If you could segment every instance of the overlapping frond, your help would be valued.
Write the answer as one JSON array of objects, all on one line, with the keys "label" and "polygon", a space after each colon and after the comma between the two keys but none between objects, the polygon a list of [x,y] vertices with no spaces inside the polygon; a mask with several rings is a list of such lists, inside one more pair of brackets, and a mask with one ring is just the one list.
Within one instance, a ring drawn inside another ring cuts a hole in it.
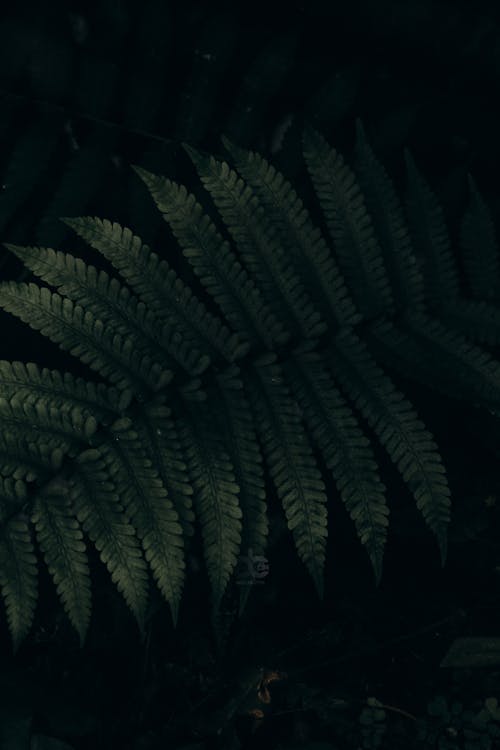
[{"label": "overlapping frond", "polygon": [[[46,248],[9,246],[26,267],[58,291],[32,284],[0,282],[0,305],[89,366],[106,382],[93,382],[31,363],[0,361],[0,585],[15,648],[30,629],[37,598],[37,548],[42,555],[70,621],[83,643],[91,612],[88,546],[93,545],[142,629],[151,576],[177,620],[183,591],[187,556],[201,542],[213,596],[213,622],[218,622],[239,581],[234,578],[239,555],[269,555],[268,476],[272,481],[298,552],[319,593],[323,594],[329,516],[335,513],[334,498],[329,502],[320,466],[328,469],[379,581],[389,528],[390,506],[375,457],[374,443],[384,448],[437,540],[444,560],[451,505],[446,475],[435,440],[406,396],[392,383],[390,370],[500,415],[500,362],[482,346],[500,343],[500,312],[497,303],[499,262],[491,218],[471,179],[471,201],[462,230],[465,270],[472,299],[463,298],[441,206],[408,157],[410,196],[406,215],[392,183],[358,125],[357,174],[319,134],[307,129],[304,139],[305,162],[333,244],[331,249],[292,185],[265,157],[224,141],[235,166],[187,149],[220,217],[220,228],[188,189],[144,169],[136,168],[207,294],[198,298],[165,261],[127,227],[89,216],[64,221],[113,265],[122,280],[69,254]],[[251,587],[240,586],[240,613]]]},{"label": "overlapping frond", "polygon": [[457,297],[459,292],[458,274],[451,249],[450,240],[442,209],[436,197],[418,170],[410,153],[405,151],[408,182],[407,204],[409,225],[416,254],[423,262],[423,273],[425,280],[427,298],[433,310],[440,310]]},{"label": "overlapping frond", "polygon": [[287,374],[298,403],[302,409],[312,436],[334,478],[341,498],[355,525],[360,540],[367,550],[378,583],[381,577],[383,556],[387,533],[389,510],[369,439],[365,436],[352,410],[335,385],[324,358],[318,353],[307,349],[296,352],[287,364]]},{"label": "overlapping frond", "polygon": [[119,387],[141,392],[146,388],[154,392],[165,386],[171,379],[172,373],[150,357],[135,349],[134,340],[127,336],[122,336],[110,325],[104,325],[103,321],[70,300],[47,288],[31,284],[4,282],[0,286],[0,305],[6,310],[19,318],[67,351]]},{"label": "overlapping frond", "polygon": [[216,358],[221,356],[230,361],[239,356],[241,344],[218,319],[209,313],[203,304],[164,261],[127,228],[108,221],[90,217],[73,219],[65,219],[66,223],[93,247],[100,251],[112,264],[135,291],[144,304],[175,330],[179,338],[179,343],[186,342],[198,353],[198,373],[207,367],[209,361],[208,357]]},{"label": "overlapping frond", "polygon": [[298,553],[312,577],[319,595],[323,595],[325,554],[327,533],[327,515],[325,486],[316,462],[310,442],[305,431],[299,406],[291,396],[281,369],[272,353],[256,361],[246,381],[267,465],[286,516],[289,528],[292,532]]},{"label": "overlapping frond", "polygon": [[155,464],[155,455],[148,450],[148,444],[138,439],[138,434],[131,427],[131,421],[122,418],[110,427],[110,439],[103,442],[98,449],[106,464],[108,472],[114,483],[121,505],[141,541],[145,556],[161,592],[170,605],[174,622],[177,620],[178,609],[183,588],[185,567],[182,530],[177,512]]},{"label": "overlapping frond", "polygon": [[5,246],[18,257],[30,271],[47,283],[56,288],[60,294],[67,297],[107,325],[111,325],[117,333],[128,338],[134,342],[134,348],[153,358],[158,358],[166,368],[172,368],[173,363],[166,351],[162,351],[162,345],[168,346],[168,336],[162,341],[165,334],[164,328],[150,310],[132,294],[128,288],[102,270],[100,271],[71,254],[40,247],[24,247],[9,244]]},{"label": "overlapping frond", "polygon": [[392,294],[380,247],[356,177],[341,155],[317,132],[307,128],[304,134],[304,157],[331,235],[341,269],[350,286],[351,292],[358,308],[367,318],[371,319],[387,312],[392,312],[393,304]]},{"label": "overlapping frond", "polygon": [[194,493],[194,505],[203,540],[205,561],[212,589],[214,609],[218,609],[221,600],[236,565],[241,542],[242,514],[238,498],[239,488],[236,479],[234,467],[228,454],[221,433],[217,429],[211,411],[202,408],[199,402],[191,402],[185,398],[184,403],[183,416],[178,419],[179,428],[188,470]]},{"label": "overlapping frond", "polygon": [[359,318],[334,257],[319,229],[313,226],[308,212],[290,183],[267,160],[257,153],[236,147],[227,138],[223,138],[224,145],[231,155],[239,171],[247,183],[255,192],[269,220],[277,231],[289,257],[293,260],[296,269],[306,284],[324,318],[331,324],[338,328],[358,322]]},{"label": "overlapping frond", "polygon": [[134,528],[130,523],[120,501],[116,486],[112,480],[112,456],[102,454],[96,449],[89,449],[78,456],[76,471],[72,474],[70,497],[79,522],[99,553],[102,561],[108,569],[113,581],[138,621],[139,627],[143,627],[148,594],[148,579],[146,566]]},{"label": "overlapping frond", "polygon": [[83,535],[72,508],[67,483],[53,482],[37,495],[33,507],[32,522],[35,527],[37,539],[49,571],[70,620],[79,635],[81,644],[83,644],[90,620],[91,606],[90,576]]},{"label": "overlapping frond", "polygon": [[227,164],[212,157],[206,157],[191,148],[186,147],[205,187],[210,194],[248,269],[258,284],[267,303],[271,306],[277,317],[296,337],[314,337],[325,331],[325,324],[305,288],[299,275],[295,270],[270,219],[251,190]]},{"label": "overlapping frond", "polygon": [[8,622],[15,652],[31,628],[38,594],[38,577],[36,560],[31,533],[27,520],[19,516],[11,519],[0,527],[0,588],[5,605]]},{"label": "overlapping frond", "polygon": [[405,483],[415,497],[417,505],[429,527],[437,537],[443,561],[446,556],[447,527],[450,520],[450,493],[441,459],[435,441],[403,394],[399,392],[371,356],[363,342],[352,334],[336,338],[328,355],[330,366],[347,394],[372,428],[400,472]]},{"label": "overlapping frond", "polygon": [[34,363],[10,362],[0,359],[0,394],[5,398],[16,396],[26,402],[33,402],[43,398],[47,405],[65,409],[78,408],[104,423],[114,419],[125,411],[130,404],[132,397],[131,390],[118,390],[112,387],[78,378],[67,372],[62,373],[56,370],[41,369]]},{"label": "overlapping frond", "polygon": [[284,343],[287,338],[285,331],[263,299],[261,293],[240,263],[230,245],[222,236],[196,199],[185,187],[136,167],[137,172],[148,188],[164,218],[169,224],[186,257],[209,294],[215,299],[229,324],[245,340],[271,348],[274,343]]},{"label": "overlapping frond", "polygon": [[357,125],[356,154],[356,170],[363,193],[384,258],[397,312],[421,312],[424,308],[424,289],[423,280],[413,248],[410,233],[401,203],[397,195],[391,180],[384,167],[376,157],[368,142],[362,124],[358,120]]}]

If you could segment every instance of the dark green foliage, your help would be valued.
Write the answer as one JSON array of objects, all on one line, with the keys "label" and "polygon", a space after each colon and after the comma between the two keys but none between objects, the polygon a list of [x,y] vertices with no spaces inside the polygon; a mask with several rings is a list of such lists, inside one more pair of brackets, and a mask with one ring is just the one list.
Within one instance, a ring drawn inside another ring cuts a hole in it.
[{"label": "dark green foliage", "polygon": [[[387,497],[373,448],[376,440],[396,467],[445,558],[451,496],[436,442],[405,394],[391,380],[386,367],[494,411],[499,410],[498,362],[462,332],[470,301],[461,297],[451,248],[438,201],[408,158],[410,197],[408,215],[359,125],[355,172],[321,135],[309,129],[304,135],[304,155],[320,209],[331,238],[331,247],[287,179],[259,155],[224,141],[234,164],[186,148],[220,217],[219,226],[186,187],[136,167],[195,275],[187,281],[127,227],[89,216],[64,221],[111,264],[116,277],[69,254],[47,248],[8,246],[33,274],[55,288],[9,281],[0,284],[0,305],[91,367],[104,382],[92,383],[30,364],[0,362],[1,585],[15,646],[29,631],[37,596],[37,569],[33,533],[70,619],[83,641],[91,613],[85,539],[93,544],[141,627],[145,622],[150,572],[176,620],[184,586],[187,542],[198,524],[216,616],[242,553],[265,554],[269,533],[267,472],[296,548],[320,595],[324,589],[329,517],[338,513],[334,497],[328,497],[321,465],[327,468],[372,564],[376,580],[380,579],[393,497]],[[472,291],[494,310],[494,297],[479,278],[470,244],[472,221],[490,238],[488,256],[494,268],[492,224],[472,182],[472,203],[464,229]],[[242,605],[249,587],[241,587]]]}]

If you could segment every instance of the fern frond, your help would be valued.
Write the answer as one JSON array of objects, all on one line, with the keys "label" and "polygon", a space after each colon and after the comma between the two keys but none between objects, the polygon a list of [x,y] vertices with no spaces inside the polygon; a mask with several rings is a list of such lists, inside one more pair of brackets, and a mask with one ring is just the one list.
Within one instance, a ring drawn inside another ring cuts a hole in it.
[{"label": "fern frond", "polygon": [[91,602],[90,577],[85,545],[79,524],[75,517],[70,501],[67,483],[59,483],[55,481],[38,493],[35,501],[31,520],[35,527],[38,542],[46,563],[64,607],[72,624],[79,636],[81,646],[83,644],[90,620]]},{"label": "fern frond", "polygon": [[391,286],[396,312],[423,312],[425,304],[423,278],[418,266],[404,212],[391,180],[383,166],[376,157],[368,142],[361,122],[357,120],[356,157],[356,169],[360,184],[373,225],[382,250]]},{"label": "fern frond", "polygon": [[385,489],[380,479],[370,442],[361,429],[351,409],[337,389],[321,355],[306,349],[296,352],[284,367],[298,403],[302,409],[311,434],[335,480],[340,496],[355,524],[358,536],[366,548],[378,584],[381,579],[384,548],[386,541],[389,511],[384,493]]},{"label": "fern frond", "polygon": [[110,473],[110,456],[104,456],[96,449],[90,449],[80,454],[76,460],[75,471],[71,478],[70,498],[80,524],[98,551],[102,561],[108,569],[114,582],[137,620],[139,627],[143,631],[148,592],[148,576],[146,566],[134,528],[127,520],[123,508],[120,503],[116,487],[112,481]]},{"label": "fern frond", "polygon": [[446,557],[447,528],[450,520],[450,492],[436,443],[406,398],[394,386],[391,381],[378,366],[361,340],[352,333],[336,339],[329,353],[330,366],[347,394],[366,419],[400,472],[405,483],[414,496],[419,510],[427,524],[438,540],[443,564]]},{"label": "fern frond", "polygon": [[141,405],[140,409],[134,418],[134,428],[140,436],[141,443],[147,446],[147,454],[154,458],[154,464],[167,490],[168,495],[172,500],[185,536],[189,537],[193,535],[194,513],[192,507],[192,501],[193,489],[189,479],[187,468],[183,455],[180,437],[170,409],[161,402]]},{"label": "fern frond", "polygon": [[308,128],[304,133],[304,157],[331,235],[342,272],[350,285],[355,302],[361,313],[369,319],[393,311],[393,300],[389,282],[383,260],[382,252],[377,241],[371,219],[355,176],[340,154],[330,146],[322,136]]},{"label": "fern frond", "polygon": [[37,571],[37,563],[28,523],[22,518],[17,517],[10,520],[0,528],[0,586],[5,605],[9,629],[12,637],[14,653],[16,652],[21,642],[30,630],[33,620],[38,594]]},{"label": "fern frond", "polygon": [[[216,376],[216,389],[212,395],[222,407],[218,409],[218,415],[227,448],[234,468],[236,482],[239,487],[239,500],[242,511],[242,532],[241,549],[245,552],[251,549],[255,555],[265,554],[269,528],[267,514],[265,484],[262,457],[257,437],[252,411],[244,390],[242,376],[237,367],[233,366]],[[244,586],[241,593],[240,604],[240,614],[250,593],[249,586]]]},{"label": "fern frond", "polygon": [[4,523],[10,516],[14,512],[21,510],[27,498],[27,485],[22,479],[13,479],[12,477],[0,476],[0,524]]},{"label": "fern frond", "polygon": [[428,301],[433,310],[440,310],[457,297],[459,292],[458,276],[450,245],[450,241],[442,209],[436,197],[418,171],[410,153],[405,150],[408,182],[408,196],[407,205],[409,224],[415,252],[423,261],[423,273]]},{"label": "fern frond", "polygon": [[58,290],[59,294],[67,297],[97,318],[112,326],[116,333],[134,340],[134,347],[150,357],[159,359],[165,368],[172,368],[172,360],[162,348],[162,327],[157,319],[148,308],[133,295],[128,288],[102,270],[98,271],[95,267],[72,255],[48,248],[34,247],[22,247],[6,243],[6,247],[18,257],[31,272]]},{"label": "fern frond", "polygon": [[15,395],[8,400],[0,396],[0,424],[4,427],[6,432],[28,438],[32,437],[34,433],[40,436],[40,440],[47,445],[60,448],[65,452],[76,446],[87,445],[98,427],[94,416],[89,416],[76,407],[70,408],[56,407],[46,403],[43,398],[33,401],[25,401],[22,397]]},{"label": "fern frond", "polygon": [[304,287],[299,274],[295,270],[284,249],[274,228],[256,197],[226,162],[220,162],[212,157],[205,157],[190,147],[184,146],[196,168],[204,186],[210,194],[241,255],[245,265],[256,281],[266,302],[270,305],[278,320],[297,337],[315,337],[325,331],[325,325]]},{"label": "fern frond", "polygon": [[120,501],[143,546],[145,557],[161,592],[170,606],[175,624],[184,581],[185,567],[183,537],[178,515],[157,470],[154,460],[154,454],[147,453],[147,444],[141,443],[129,420],[121,419],[109,428],[111,440],[104,442],[98,449],[107,466],[107,470],[115,486]]},{"label": "fern frond", "polygon": [[161,213],[170,226],[186,257],[209,294],[214,298],[227,320],[243,340],[247,339],[255,344],[262,342],[269,349],[275,343],[284,343],[288,337],[262,297],[261,293],[239,262],[228,242],[224,240],[211,220],[193,196],[184,187],[135,166],[134,169],[145,183]]},{"label": "fern frond", "polygon": [[47,476],[61,468],[64,454],[60,446],[55,447],[38,440],[34,441],[27,437],[14,432],[0,432],[0,473],[6,476],[11,476],[15,479],[25,479],[29,481]]},{"label": "fern frond", "polygon": [[223,137],[224,145],[232,157],[239,172],[257,196],[272,224],[279,234],[282,244],[296,264],[296,270],[307,284],[323,317],[337,328],[352,324],[360,320],[334,258],[319,229],[313,226],[308,212],[290,183],[276,169],[257,153],[239,148]]},{"label": "fern frond", "polygon": [[120,388],[128,388],[136,392],[142,392],[145,387],[155,392],[165,386],[171,379],[172,373],[134,348],[134,340],[121,336],[108,326],[78,305],[45,287],[29,284],[10,282],[2,282],[0,286],[0,307],[15,315],[76,357]]},{"label": "fern frond", "polygon": [[409,325],[406,329],[399,328],[387,321],[378,324],[367,330],[367,336],[370,346],[378,360],[405,376],[411,373],[412,377],[446,395],[462,399],[499,412],[500,384],[500,363],[493,359],[491,355],[456,332],[452,331],[436,319],[424,315],[408,321]]},{"label": "fern frond", "polygon": [[223,595],[236,564],[241,542],[242,514],[238,498],[239,488],[235,480],[234,468],[227,453],[219,432],[214,425],[213,416],[184,398],[184,416],[177,420],[187,466],[193,487],[195,512],[202,533],[205,559],[212,590],[214,609],[218,609]]},{"label": "fern frond", "polygon": [[499,298],[500,287],[500,263],[496,233],[489,209],[482,197],[472,177],[468,175],[469,191],[469,204],[462,223],[460,235],[460,244],[465,269],[471,293],[477,300],[492,301]]},{"label": "fern frond", "polygon": [[312,577],[318,593],[322,597],[327,530],[327,514],[325,488],[306,433],[303,426],[299,407],[290,395],[281,370],[273,353],[262,357],[253,364],[251,376],[247,375],[245,381],[252,405],[267,465],[286,516],[289,528],[292,532],[298,553]]},{"label": "fern frond", "polygon": [[196,351],[201,353],[196,371],[192,368],[191,374],[203,371],[208,366],[209,356],[216,359],[221,356],[230,361],[240,355],[242,345],[216,317],[209,314],[205,307],[167,264],[127,228],[108,221],[90,217],[63,219],[68,225],[93,247],[101,252],[112,264],[135,291],[138,297],[162,320],[170,326]]},{"label": "fern frond", "polygon": [[115,420],[130,404],[133,395],[129,389],[121,391],[100,383],[95,383],[78,378],[67,372],[62,373],[56,370],[41,369],[33,363],[10,362],[0,359],[0,394],[7,399],[15,396],[30,404],[43,398],[48,405],[58,408],[77,408],[92,416],[104,424]]}]

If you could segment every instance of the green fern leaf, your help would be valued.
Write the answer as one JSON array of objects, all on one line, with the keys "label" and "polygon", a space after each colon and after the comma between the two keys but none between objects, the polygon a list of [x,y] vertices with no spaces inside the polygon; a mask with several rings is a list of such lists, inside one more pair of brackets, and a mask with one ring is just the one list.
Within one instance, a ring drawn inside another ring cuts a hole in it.
[{"label": "green fern leaf", "polygon": [[16,395],[11,397],[10,401],[0,396],[0,421],[8,432],[29,438],[35,433],[40,436],[40,440],[47,445],[58,447],[66,453],[76,446],[81,448],[82,444],[88,444],[97,427],[97,422],[93,416],[88,416],[77,408],[65,408],[61,406],[55,407],[47,404],[43,398],[37,400],[27,401]]},{"label": "green fern leaf", "polygon": [[222,357],[230,361],[246,350],[242,343],[223,326],[219,319],[209,314],[204,306],[166,263],[126,227],[90,217],[64,219],[65,223],[108,259],[135,291],[144,304],[177,332],[198,355],[191,364],[189,372],[193,375],[203,371],[208,366],[209,356],[213,358]]},{"label": "green fern leaf", "polygon": [[54,482],[37,495],[33,509],[32,522],[35,526],[38,542],[48,568],[69,618],[79,636],[81,645],[83,645],[90,619],[91,606],[90,578],[83,536],[70,503],[67,483]]},{"label": "green fern leaf", "polygon": [[424,293],[423,278],[418,266],[404,212],[391,180],[382,164],[378,161],[368,142],[361,123],[358,119],[356,147],[357,153],[356,169],[368,210],[372,218],[374,228],[382,249],[397,312],[422,312],[424,308]]},{"label": "green fern leaf", "polygon": [[61,468],[64,455],[64,451],[60,447],[45,443],[39,440],[34,441],[25,435],[14,432],[2,432],[0,436],[0,474],[11,476],[15,479],[26,479],[26,481],[32,481],[38,478],[48,477],[55,471]]},{"label": "green fern leaf", "polygon": [[299,407],[291,397],[275,355],[263,355],[254,365],[251,378],[247,375],[245,382],[251,401],[267,464],[285,513],[289,528],[292,532],[298,553],[312,577],[319,595],[323,595],[323,577],[327,532],[327,514],[325,488],[315,461],[312,448],[304,431]]},{"label": "green fern leaf", "polygon": [[12,252],[37,276],[50,285],[56,287],[59,293],[67,297],[105,323],[111,325],[117,333],[133,340],[135,348],[151,358],[158,358],[166,368],[171,368],[173,363],[167,352],[162,351],[163,342],[159,322],[147,307],[131,294],[128,288],[102,270],[98,271],[95,267],[70,254],[55,251],[50,248],[22,247],[10,244],[5,245]]},{"label": "green fern leaf", "polygon": [[16,517],[0,527],[0,586],[5,604],[8,622],[15,652],[31,628],[38,596],[37,579],[37,564],[28,523],[22,518]]},{"label": "green fern leaf", "polygon": [[447,528],[450,518],[450,492],[443,467],[435,441],[405,397],[395,388],[390,380],[377,365],[364,344],[353,333],[337,338],[329,353],[330,366],[347,394],[363,415],[398,468],[406,484],[414,496],[419,509],[429,527],[437,537],[443,562],[446,557]]},{"label": "green fern leaf", "polygon": [[109,428],[111,441],[105,441],[98,450],[106,463],[108,471],[115,485],[119,499],[138,536],[142,543],[146,559],[161,592],[170,605],[174,622],[176,622],[183,585],[185,568],[182,529],[179,523],[178,515],[156,468],[153,455],[146,452],[147,444],[141,443],[136,432],[130,428],[130,421],[122,418]]},{"label": "green fern leaf", "polygon": [[103,376],[119,387],[141,392],[146,388],[156,391],[165,386],[171,379],[172,373],[134,348],[134,341],[128,337],[124,338],[114,331],[112,326],[104,326],[102,321],[70,300],[37,285],[11,282],[2,282],[0,286],[0,306],[21,319],[66,350]]},{"label": "green fern leaf", "polygon": [[264,302],[259,290],[238,261],[228,242],[222,237],[193,195],[188,193],[184,187],[139,168],[134,168],[146,185],[164,218],[169,224],[186,257],[208,292],[216,301],[227,320],[243,340],[247,339],[254,343],[261,342],[270,349],[274,343],[285,343],[287,336],[268,306]]},{"label": "green fern leaf", "polygon": [[214,609],[218,609],[223,595],[236,564],[241,542],[242,514],[238,499],[239,488],[235,480],[235,472],[219,433],[214,427],[213,415],[200,408],[200,404],[191,403],[185,397],[184,402],[184,416],[177,420],[185,457],[194,491],[195,513],[201,528],[206,563],[212,589]]},{"label": "green fern leaf", "polygon": [[180,437],[170,409],[161,402],[157,402],[142,405],[139,412],[134,418],[134,429],[138,432],[141,442],[147,446],[147,454],[155,459],[152,465],[156,467],[169,496],[172,500],[185,536],[189,537],[193,535],[194,513],[192,507],[192,501],[193,489],[189,479],[187,468],[183,455]]},{"label": "green fern leaf", "polygon": [[189,146],[184,146],[196,167],[204,186],[210,194],[223,220],[235,242],[248,269],[257,282],[264,298],[271,307],[277,318],[298,337],[319,336],[325,329],[325,325],[304,287],[300,277],[291,264],[275,230],[252,191],[225,162],[219,162],[212,157],[204,157]]},{"label": "green fern leaf", "polygon": [[[242,532],[241,549],[245,552],[252,550],[255,555],[263,556],[265,552],[269,530],[266,506],[266,497],[263,464],[251,408],[244,391],[241,374],[237,367],[233,366],[216,376],[216,390],[211,396],[224,407],[218,410],[218,415],[225,441],[235,472],[235,478],[239,488],[239,499],[242,512]],[[240,601],[240,615],[250,592],[250,586],[243,586]]]},{"label": "green fern leaf", "polygon": [[416,254],[423,260],[423,272],[428,300],[433,310],[440,310],[457,297],[459,290],[458,277],[453,256],[451,250],[449,237],[442,209],[437,199],[417,169],[409,152],[405,151],[408,181],[408,198],[407,205],[410,230]]},{"label": "green fern leaf", "polygon": [[349,283],[357,306],[363,315],[370,319],[393,310],[393,300],[381,250],[377,241],[371,219],[367,211],[363,197],[353,172],[345,163],[341,155],[331,148],[324,138],[313,130],[307,129],[304,134],[304,157],[324,214],[342,272]]},{"label": "green fern leaf", "polygon": [[295,262],[296,270],[306,282],[314,297],[323,317],[338,328],[358,322],[359,318],[334,258],[321,233],[312,223],[308,213],[299,197],[287,180],[259,154],[238,148],[227,139],[223,137],[223,143],[233,159],[239,172],[257,196],[272,224],[279,234],[282,243]]},{"label": "green fern leaf", "polygon": [[97,549],[102,560],[108,569],[114,582],[137,620],[141,631],[143,630],[148,591],[148,578],[146,565],[133,526],[128,522],[111,476],[110,457],[104,456],[96,449],[90,449],[81,453],[76,460],[76,470],[71,479],[71,489],[70,498],[80,524]]},{"label": "green fern leaf", "polygon": [[297,401],[302,409],[312,436],[323,456],[327,467],[332,473],[342,500],[355,524],[358,535],[367,552],[374,571],[376,583],[381,579],[384,548],[386,541],[389,511],[384,494],[385,489],[380,479],[369,440],[362,431],[351,409],[339,392],[320,354],[306,349],[297,351],[286,364],[286,371]]},{"label": "green fern leaf", "polygon": [[121,391],[103,384],[90,382],[66,372],[62,373],[56,370],[40,369],[35,363],[8,362],[0,359],[0,392],[3,397],[8,399],[15,396],[27,403],[33,403],[43,397],[48,406],[71,409],[76,408],[105,424],[116,419],[130,404],[133,395],[130,390]]}]

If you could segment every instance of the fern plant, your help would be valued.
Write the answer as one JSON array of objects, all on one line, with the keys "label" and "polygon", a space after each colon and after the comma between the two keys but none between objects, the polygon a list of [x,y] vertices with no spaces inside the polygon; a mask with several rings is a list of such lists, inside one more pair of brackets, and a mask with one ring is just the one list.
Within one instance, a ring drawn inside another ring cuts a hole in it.
[{"label": "fern plant", "polygon": [[[176,621],[185,579],[185,546],[197,523],[216,611],[234,573],[240,550],[264,554],[268,535],[265,466],[274,485],[297,550],[321,596],[323,587],[330,502],[316,457],[320,453],[369,557],[377,582],[381,576],[390,509],[365,423],[395,464],[445,559],[451,496],[435,439],[385,370],[392,367],[433,387],[497,411],[500,394],[499,363],[471,338],[496,341],[498,265],[490,219],[474,184],[462,234],[472,299],[462,298],[440,205],[408,156],[409,199],[407,212],[358,125],[356,173],[320,134],[308,129],[304,135],[304,156],[332,244],[328,243],[290,183],[263,157],[224,140],[229,162],[186,148],[222,222],[221,229],[188,188],[135,166],[205,292],[201,297],[128,228],[90,216],[63,220],[113,266],[115,277],[68,253],[40,247],[6,246],[47,286],[9,281],[0,283],[0,305],[97,372],[96,382],[28,363],[0,362],[0,583],[15,648],[30,630],[37,599],[38,553],[43,557],[68,615],[83,643],[91,612],[90,574],[85,545],[93,544],[140,626],[144,625],[150,570]],[[488,257],[491,271],[482,276],[481,257]]]}]

